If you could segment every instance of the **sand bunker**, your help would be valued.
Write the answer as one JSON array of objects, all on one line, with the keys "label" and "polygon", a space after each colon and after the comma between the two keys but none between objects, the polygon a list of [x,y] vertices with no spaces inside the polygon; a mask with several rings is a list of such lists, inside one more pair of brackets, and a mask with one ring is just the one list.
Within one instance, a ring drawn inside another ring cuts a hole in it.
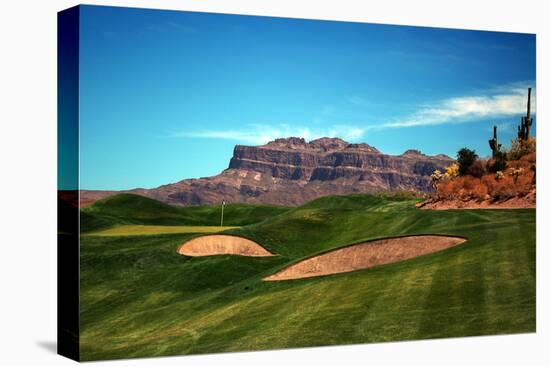
[{"label": "sand bunker", "polygon": [[259,257],[264,256],[272,256],[274,255],[255,242],[242,237],[227,235],[209,235],[195,238],[185,243],[178,249],[178,253],[189,256],[206,256],[228,254]]},{"label": "sand bunker", "polygon": [[346,272],[373,267],[379,265],[393,263],[446,249],[460,244],[466,241],[464,238],[432,235],[422,235],[382,239],[354,245],[325,253],[302,261],[286,268],[264,279],[270,281],[305,278]]}]

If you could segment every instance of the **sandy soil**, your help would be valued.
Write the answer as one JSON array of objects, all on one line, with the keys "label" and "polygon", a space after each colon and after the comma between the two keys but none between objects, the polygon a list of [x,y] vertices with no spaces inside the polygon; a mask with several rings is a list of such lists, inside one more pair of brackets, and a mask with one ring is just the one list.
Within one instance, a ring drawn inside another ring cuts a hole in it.
[{"label": "sandy soil", "polygon": [[264,279],[270,281],[305,278],[346,272],[373,267],[379,265],[393,263],[446,249],[460,244],[466,241],[464,238],[432,235],[421,235],[377,240],[359,244],[335,250],[307,259],[286,268]]},{"label": "sandy soil", "polygon": [[226,235],[209,235],[195,238],[186,242],[178,249],[178,253],[189,256],[206,256],[228,254],[257,257],[266,256],[274,256],[272,254],[257,243],[242,237]]},{"label": "sandy soil", "polygon": [[534,190],[525,196],[511,198],[507,200],[500,201],[484,200],[464,200],[460,199],[448,200],[439,200],[429,199],[416,205],[421,209],[433,209],[438,210],[461,209],[515,209],[536,208],[536,193]]}]

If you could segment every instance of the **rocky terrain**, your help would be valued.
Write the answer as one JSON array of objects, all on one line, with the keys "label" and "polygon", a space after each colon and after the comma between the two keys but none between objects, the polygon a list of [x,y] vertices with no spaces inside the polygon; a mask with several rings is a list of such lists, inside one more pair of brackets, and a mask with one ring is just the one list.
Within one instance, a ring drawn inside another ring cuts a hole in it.
[{"label": "rocky terrain", "polygon": [[501,200],[488,199],[478,200],[470,198],[454,199],[437,199],[431,198],[417,204],[416,206],[422,209],[447,210],[462,209],[521,209],[536,208],[536,189],[533,189],[525,195],[519,195],[509,198]]},{"label": "rocky terrain", "polygon": [[[229,203],[246,203],[292,205],[299,205],[321,196],[386,191],[431,191],[431,181],[430,176],[436,168],[442,170],[454,161],[446,155],[427,156],[416,150],[409,150],[400,155],[395,156],[384,154],[368,144],[351,144],[337,138],[322,138],[307,142],[302,138],[291,137],[275,140],[261,146],[236,145],[228,168],[216,176],[194,179],[188,179],[151,189],[137,189],[125,191],[150,197],[170,204],[185,205],[198,205],[219,203],[223,200]],[[81,190],[81,203],[90,203],[103,197],[114,195],[115,191],[93,191]]]}]

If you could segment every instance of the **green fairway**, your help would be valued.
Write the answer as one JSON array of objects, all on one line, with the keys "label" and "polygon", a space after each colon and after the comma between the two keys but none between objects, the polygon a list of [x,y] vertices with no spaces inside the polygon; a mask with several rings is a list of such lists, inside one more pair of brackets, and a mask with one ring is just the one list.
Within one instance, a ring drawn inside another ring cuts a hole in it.
[{"label": "green fairway", "polygon": [[169,226],[147,225],[122,225],[114,227],[87,233],[87,235],[102,236],[124,236],[147,235],[163,234],[184,233],[212,233],[224,231],[230,229],[235,229],[239,227],[226,226],[222,227],[218,226]]},{"label": "green fairway", "polygon": [[[134,224],[132,225],[189,226],[219,226],[221,222],[221,205],[210,205],[191,207],[181,207],[168,205],[152,199],[132,194],[120,194],[97,201],[92,205],[86,207],[81,210],[81,232],[93,232],[116,226]],[[289,208],[278,206],[229,204],[224,207],[224,226],[240,226],[259,222],[269,217],[287,212]]]},{"label": "green fairway", "polygon": [[[80,252],[81,358],[85,360],[269,349],[495,334],[535,332],[535,209],[421,211],[414,206],[418,199],[351,195],[318,199],[298,208],[235,205],[231,212],[236,216],[228,225],[240,227],[223,232],[248,237],[278,256],[257,258],[226,255],[194,258],[176,254],[177,247],[197,233],[168,233],[143,236],[82,236]],[[262,278],[314,254],[370,239],[411,234],[441,234],[467,237],[467,242],[453,248],[401,262],[342,274],[297,280],[264,282]],[[176,208],[131,195],[94,205],[84,209],[83,227],[113,231],[109,227],[126,224],[149,226],[167,225],[190,226],[215,226],[218,211],[213,207]],[[138,215],[127,208],[147,207]]]}]

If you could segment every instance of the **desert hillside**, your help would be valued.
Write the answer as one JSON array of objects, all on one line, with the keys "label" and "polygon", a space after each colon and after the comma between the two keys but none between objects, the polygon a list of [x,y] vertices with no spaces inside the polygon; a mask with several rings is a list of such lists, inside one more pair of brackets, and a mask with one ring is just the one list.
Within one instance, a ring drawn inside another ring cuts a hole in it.
[{"label": "desert hillside", "polygon": [[424,209],[494,209],[534,208],[536,204],[536,141],[533,137],[523,141],[519,139],[513,141],[510,150],[505,151],[501,148],[491,159],[479,159],[475,153],[465,148],[458,153],[458,162],[447,167],[444,172],[436,171],[432,175],[433,183],[435,190],[430,199],[417,205]]}]

